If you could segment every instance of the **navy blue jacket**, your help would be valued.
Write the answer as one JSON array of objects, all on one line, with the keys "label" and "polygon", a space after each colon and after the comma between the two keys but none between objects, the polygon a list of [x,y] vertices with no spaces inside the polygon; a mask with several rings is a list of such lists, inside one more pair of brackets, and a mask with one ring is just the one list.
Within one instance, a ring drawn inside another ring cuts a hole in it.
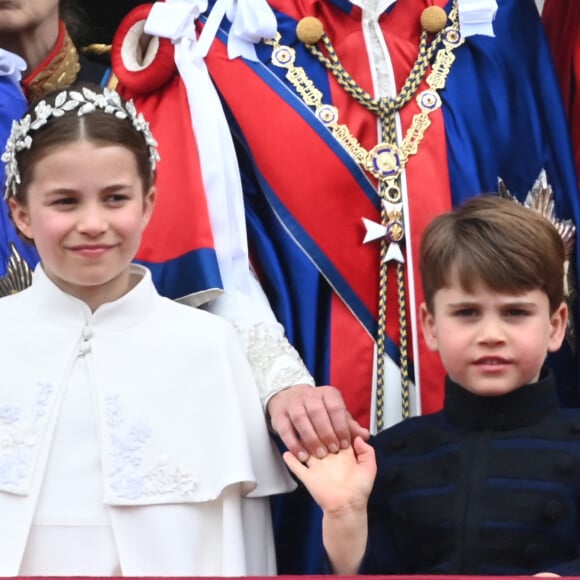
[{"label": "navy blue jacket", "polygon": [[544,373],[540,381],[499,397],[474,396],[447,378],[444,411],[407,420],[381,433],[372,440],[377,456],[378,474],[369,503],[369,542],[360,573],[371,574],[480,574],[484,575],[531,574],[546,571],[567,575],[580,575],[580,410],[560,409],[554,379],[550,373]]}]

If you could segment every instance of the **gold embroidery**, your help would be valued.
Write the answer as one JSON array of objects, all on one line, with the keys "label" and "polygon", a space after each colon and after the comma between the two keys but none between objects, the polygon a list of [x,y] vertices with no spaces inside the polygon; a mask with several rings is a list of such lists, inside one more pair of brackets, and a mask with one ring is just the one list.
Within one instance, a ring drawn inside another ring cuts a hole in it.
[{"label": "gold embroidery", "polygon": [[30,103],[34,102],[48,92],[62,88],[66,88],[73,84],[76,80],[80,70],[80,64],[77,51],[69,35],[65,30],[64,35],[63,46],[61,50],[47,67],[36,76],[26,87]]}]

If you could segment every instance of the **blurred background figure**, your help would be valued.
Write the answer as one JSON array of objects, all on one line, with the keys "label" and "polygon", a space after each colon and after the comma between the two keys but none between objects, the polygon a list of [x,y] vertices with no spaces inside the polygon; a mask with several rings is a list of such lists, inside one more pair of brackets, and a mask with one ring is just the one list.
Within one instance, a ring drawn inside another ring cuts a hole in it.
[{"label": "blurred background figure", "polygon": [[580,2],[573,0],[545,0],[542,17],[552,52],[555,66],[562,93],[566,113],[570,127],[577,171],[580,171],[580,92],[579,88],[580,78]]},{"label": "blurred background figure", "polygon": [[[89,56],[81,50],[92,37],[87,15],[74,0],[14,0],[0,3],[0,97],[0,149],[3,149],[13,119],[18,118],[25,112],[28,103],[55,89],[67,87],[77,81],[90,81],[101,84],[107,82],[109,68],[106,55],[102,57],[94,53]],[[0,205],[0,296],[21,290],[29,284],[31,271],[39,260],[33,245],[22,243],[8,215],[6,204]],[[3,167],[0,167],[0,181],[4,182]]]}]

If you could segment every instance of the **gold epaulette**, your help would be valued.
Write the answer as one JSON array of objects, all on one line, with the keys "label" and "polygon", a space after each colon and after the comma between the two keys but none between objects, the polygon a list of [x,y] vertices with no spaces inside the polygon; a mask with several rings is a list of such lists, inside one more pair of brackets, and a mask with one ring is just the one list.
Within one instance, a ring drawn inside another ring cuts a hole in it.
[{"label": "gold epaulette", "polygon": [[101,57],[106,56],[110,56],[111,50],[111,44],[93,43],[82,48],[81,51],[84,55],[89,56],[96,56]]}]

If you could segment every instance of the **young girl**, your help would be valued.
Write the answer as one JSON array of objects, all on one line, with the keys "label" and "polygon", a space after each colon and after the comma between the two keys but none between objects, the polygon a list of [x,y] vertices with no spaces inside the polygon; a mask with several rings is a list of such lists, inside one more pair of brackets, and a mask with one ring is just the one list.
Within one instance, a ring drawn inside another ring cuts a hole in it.
[{"label": "young girl", "polygon": [[268,575],[276,573],[268,497],[294,487],[270,439],[250,367],[228,323],[212,315],[158,296],[148,270],[131,263],[155,204],[156,145],[145,120],[115,92],[84,87],[51,94],[14,125],[3,158],[6,163],[6,195],[17,230],[35,244],[41,259],[30,288],[0,301],[0,350],[3,354],[0,397],[0,575],[110,575],[217,576]]}]

